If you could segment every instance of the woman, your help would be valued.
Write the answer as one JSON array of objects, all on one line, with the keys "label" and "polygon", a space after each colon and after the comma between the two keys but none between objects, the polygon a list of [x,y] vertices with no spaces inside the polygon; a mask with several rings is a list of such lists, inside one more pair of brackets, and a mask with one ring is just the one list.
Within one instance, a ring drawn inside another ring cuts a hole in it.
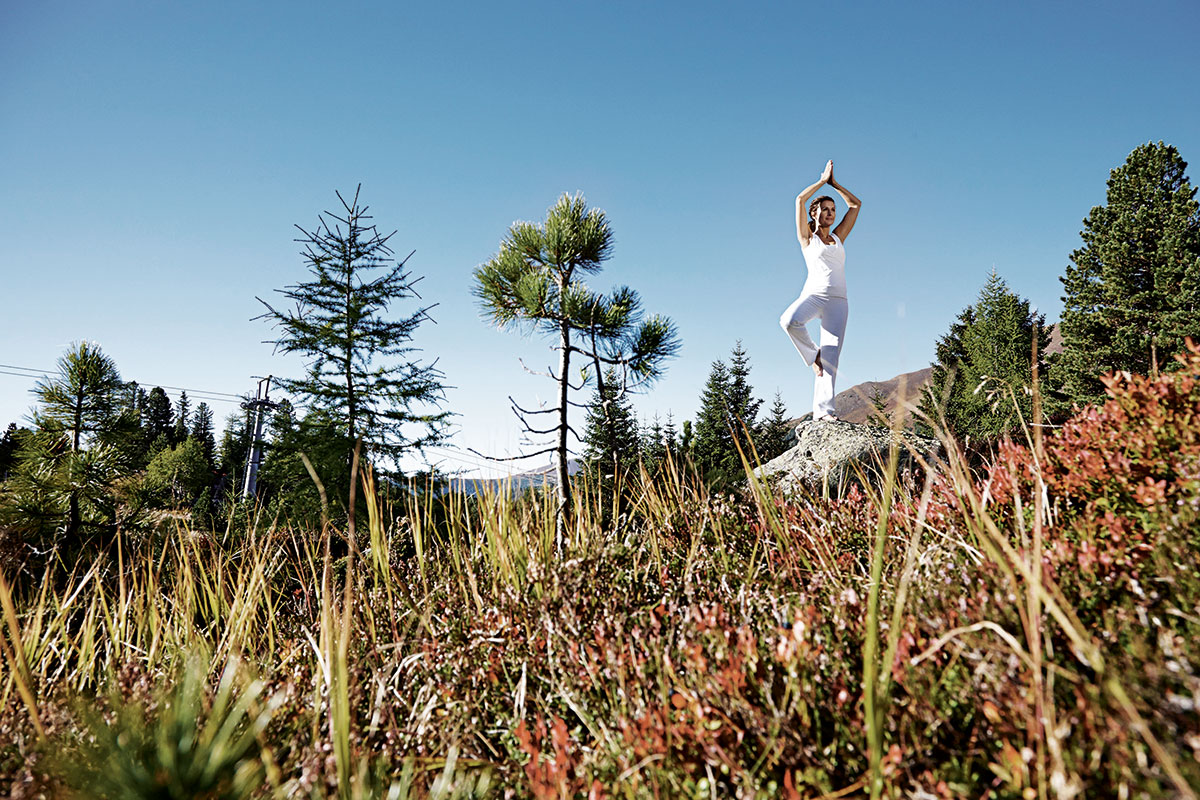
[{"label": "woman", "polygon": [[[834,402],[836,374],[848,313],[845,273],[845,253],[843,244],[855,224],[861,205],[859,199],[839,184],[833,177],[833,165],[830,159],[818,181],[804,190],[796,199],[797,232],[808,271],[808,276],[800,296],[781,316],[780,323],[806,363],[812,367],[816,375],[813,414],[814,419],[836,421]],[[825,195],[809,200],[823,184],[828,184],[848,206],[846,214],[835,228],[836,204],[832,197]],[[821,331],[819,349],[812,341],[805,326],[815,318],[819,318]]]}]

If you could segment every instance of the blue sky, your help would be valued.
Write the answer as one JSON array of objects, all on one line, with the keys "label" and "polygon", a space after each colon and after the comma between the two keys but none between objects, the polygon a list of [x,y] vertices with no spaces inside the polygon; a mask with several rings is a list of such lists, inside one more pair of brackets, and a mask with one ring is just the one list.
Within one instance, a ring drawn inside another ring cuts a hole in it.
[{"label": "blue sky", "polygon": [[[355,185],[409,262],[438,323],[420,328],[416,342],[445,372],[458,429],[441,466],[467,468],[466,446],[505,456],[521,446],[506,395],[530,405],[552,397],[550,383],[521,369],[552,363],[547,343],[488,328],[471,294],[472,270],[491,256],[514,219],[540,220],[560,193],[579,191],[609,214],[617,249],[593,288],[627,284],[641,291],[647,309],[674,318],[684,346],[662,381],[636,404],[641,414],[693,418],[710,365],[741,339],[753,360],[752,382],[767,402],[778,388],[794,416],[810,409],[812,381],[777,322],[805,277],[793,221],[794,197],[832,157],[838,179],[864,200],[863,213],[847,245],[851,311],[838,387],[921,368],[956,314],[974,299],[992,268],[1054,320],[1061,310],[1060,281],[1085,214],[1104,199],[1106,175],[1140,142],[1165,140],[1198,164],[1200,137],[1197,3],[643,3],[65,3],[0,4],[0,364],[47,369],[73,340],[95,339],[130,380],[226,393],[251,391],[255,376],[297,374],[299,363],[273,354],[255,297],[304,278],[293,224],[309,225]],[[0,374],[0,425],[24,417],[31,405],[31,380]],[[235,406],[213,402],[219,420]]]}]

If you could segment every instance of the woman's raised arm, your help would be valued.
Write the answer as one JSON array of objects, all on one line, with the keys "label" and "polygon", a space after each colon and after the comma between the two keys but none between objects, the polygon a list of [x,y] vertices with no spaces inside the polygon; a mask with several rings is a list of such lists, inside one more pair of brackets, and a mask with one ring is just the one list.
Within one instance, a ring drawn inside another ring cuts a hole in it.
[{"label": "woman's raised arm", "polygon": [[831,171],[828,183],[841,197],[848,207],[847,211],[840,223],[835,227],[834,232],[840,240],[844,241],[855,225],[861,206],[861,201],[853,194],[838,183],[833,177]]},{"label": "woman's raised arm", "polygon": [[809,225],[809,217],[807,208],[809,201],[819,188],[832,179],[832,161],[829,160],[819,180],[802,191],[796,200],[796,223],[798,239],[802,245],[807,246],[810,240],[811,232]]}]

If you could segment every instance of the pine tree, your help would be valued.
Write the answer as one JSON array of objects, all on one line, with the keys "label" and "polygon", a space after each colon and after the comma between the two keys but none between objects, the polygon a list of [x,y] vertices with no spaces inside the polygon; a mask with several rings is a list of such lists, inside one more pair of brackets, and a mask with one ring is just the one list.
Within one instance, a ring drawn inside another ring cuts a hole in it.
[{"label": "pine tree", "polygon": [[342,451],[341,476],[326,476],[340,489],[348,489],[351,454],[361,436],[366,460],[391,464],[400,456],[441,441],[449,413],[438,409],[444,396],[441,372],[434,365],[418,361],[413,340],[419,324],[429,319],[430,306],[421,306],[398,318],[392,316],[398,303],[420,298],[414,287],[418,280],[407,268],[407,258],[395,263],[389,242],[394,233],[383,235],[374,226],[357,192],[349,203],[338,193],[343,211],[322,213],[312,232],[300,227],[303,259],[310,279],[277,291],[294,304],[296,310],[280,311],[260,299],[267,310],[260,318],[270,320],[280,332],[274,344],[283,353],[298,353],[309,359],[306,377],[279,381],[284,390],[304,399],[307,406],[336,421]]},{"label": "pine tree", "polygon": [[612,252],[613,232],[603,211],[588,208],[582,195],[563,195],[548,213],[545,224],[515,222],[501,244],[499,254],[475,270],[475,292],[487,317],[499,328],[514,326],[537,332],[554,340],[558,358],[556,406],[542,411],[556,419],[552,427],[536,429],[529,425],[528,414],[514,404],[529,433],[555,436],[555,443],[541,452],[554,454],[557,482],[556,541],[562,550],[571,496],[567,463],[569,434],[573,432],[568,419],[572,354],[576,354],[591,366],[589,380],[595,380],[602,395],[606,392],[604,370],[608,367],[619,368],[622,393],[646,386],[661,375],[664,361],[678,352],[678,341],[672,321],[656,315],[644,320],[639,295],[628,287],[619,287],[608,296],[591,290],[581,277],[599,273]]},{"label": "pine tree", "polygon": [[111,490],[114,482],[130,471],[122,441],[131,434],[132,415],[121,413],[121,401],[125,386],[114,363],[95,343],[83,342],[74,345],[59,359],[57,373],[37,383],[34,392],[40,404],[33,414],[35,433],[23,449],[2,509],[4,520],[14,528],[35,535],[45,535],[56,528],[64,531],[64,540],[73,547],[79,545],[87,529],[97,530],[109,528],[115,519],[116,503]]},{"label": "pine tree", "polygon": [[777,390],[774,396],[773,402],[766,419],[760,428],[757,444],[757,449],[760,460],[764,463],[786,452],[792,445],[792,429],[788,422],[788,414],[780,392]]},{"label": "pine tree", "polygon": [[1034,313],[1029,302],[1012,292],[994,271],[989,277],[975,304],[964,309],[947,334],[939,340],[929,386],[922,400],[922,412],[934,423],[942,413],[951,432],[959,438],[992,441],[1019,426],[1018,412],[1027,424],[1031,417],[1031,399],[1028,391],[1032,381],[1031,357],[1034,332],[1036,327],[1039,354],[1044,353],[1050,337],[1042,315]]},{"label": "pine tree", "polygon": [[634,411],[626,393],[621,392],[619,377],[615,370],[609,369],[606,373],[605,379],[595,390],[587,411],[583,441],[585,446],[584,460],[591,472],[609,485],[637,467],[640,452],[638,427]]},{"label": "pine tree", "polygon": [[1177,368],[1172,356],[1182,351],[1185,336],[1200,340],[1200,213],[1193,187],[1185,176],[1186,164],[1175,147],[1161,143],[1140,145],[1131,152],[1124,164],[1111,172],[1107,186],[1106,204],[1092,209],[1081,232],[1083,246],[1074,251],[1062,282],[1065,290],[1061,327],[1063,351],[1055,363],[1056,379],[1067,402],[1098,403],[1106,397],[1099,376],[1116,370],[1145,374]]}]

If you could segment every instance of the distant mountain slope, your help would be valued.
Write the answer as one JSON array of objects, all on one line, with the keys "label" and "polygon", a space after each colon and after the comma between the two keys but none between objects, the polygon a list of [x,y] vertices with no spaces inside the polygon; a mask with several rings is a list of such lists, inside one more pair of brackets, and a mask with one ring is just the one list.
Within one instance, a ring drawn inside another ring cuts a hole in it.
[{"label": "distant mountain slope", "polygon": [[872,418],[872,399],[878,391],[886,400],[886,408],[890,412],[897,408],[904,400],[915,400],[929,381],[932,368],[928,367],[912,372],[903,373],[885,381],[865,381],[837,394],[834,400],[837,416],[844,421],[856,423],[865,423]]},{"label": "distant mountain slope", "polygon": [[[469,495],[486,492],[497,492],[507,489],[513,492],[520,492],[526,489],[545,485],[552,487],[557,485],[556,469],[552,463],[548,465],[512,475],[508,477],[491,479],[477,478],[452,478],[448,482],[450,488],[457,491],[462,491]],[[576,459],[568,459],[568,474],[574,476],[582,468]]]}]

